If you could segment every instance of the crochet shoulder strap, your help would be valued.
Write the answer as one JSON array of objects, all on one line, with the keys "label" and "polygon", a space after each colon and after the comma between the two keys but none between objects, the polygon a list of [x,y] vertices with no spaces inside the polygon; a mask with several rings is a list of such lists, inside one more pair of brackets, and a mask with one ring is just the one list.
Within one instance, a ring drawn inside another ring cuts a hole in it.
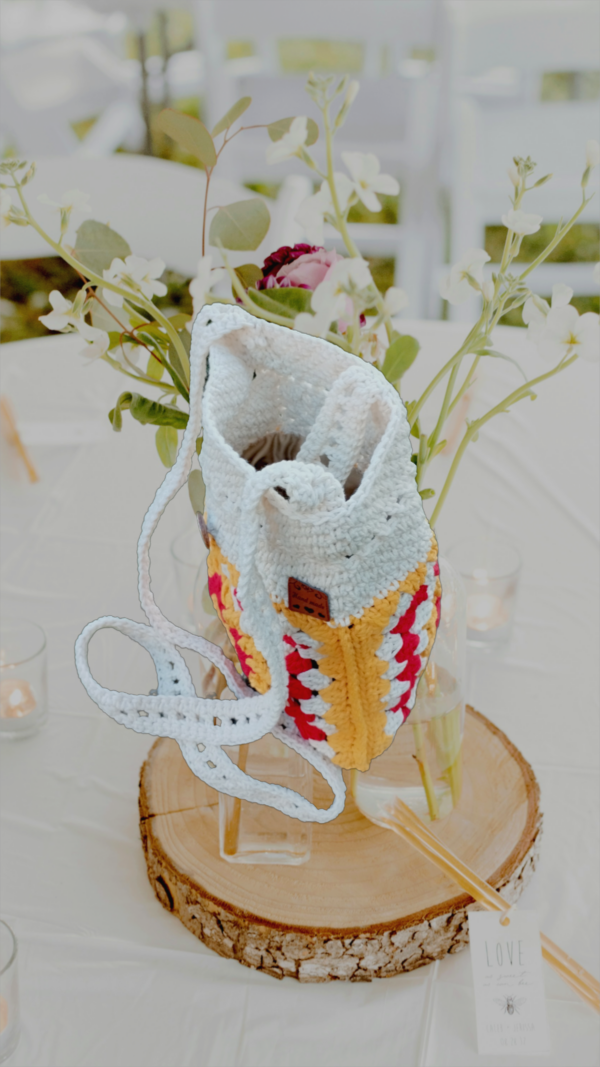
[{"label": "crochet shoulder strap", "polygon": [[[138,546],[139,598],[150,625],[107,615],[87,625],[75,643],[75,666],[87,692],[100,708],[118,722],[137,732],[175,739],[193,773],[220,792],[276,808],[297,819],[322,823],[332,820],[344,809],[345,787],[340,769],[300,738],[292,737],[278,723],[287,700],[287,676],[282,645],[275,612],[253,560],[258,526],[257,508],[264,493],[277,483],[278,470],[266,468],[247,490],[242,503],[248,536],[243,564],[247,582],[251,573],[253,595],[260,600],[257,609],[268,628],[266,655],[272,683],[268,693],[259,696],[247,685],[218,646],[171,623],[158,608],[152,592],[150,576],[150,542],[163,511],[188,478],[201,428],[201,405],[208,349],[217,339],[239,328],[261,328],[262,322],[231,305],[214,305],[203,308],[194,331],[190,361],[190,414],[175,464],[168,472],[144,518]],[[238,768],[221,748],[256,741],[270,731],[314,766],[330,785],[335,797],[329,808],[321,810],[291,789],[253,779]],[[93,634],[109,626],[142,645],[154,659],[158,681],[157,692],[138,696],[104,688],[91,676],[87,650]],[[224,675],[236,701],[199,698],[178,647],[190,649],[211,661]],[[299,478],[311,488],[323,491],[331,478],[324,469],[300,464]]]}]

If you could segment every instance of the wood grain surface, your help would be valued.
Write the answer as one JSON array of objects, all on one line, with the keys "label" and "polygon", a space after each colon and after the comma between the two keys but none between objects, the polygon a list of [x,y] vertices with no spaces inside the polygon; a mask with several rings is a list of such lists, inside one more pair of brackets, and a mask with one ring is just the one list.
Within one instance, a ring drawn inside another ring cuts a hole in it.
[{"label": "wood grain surface", "polygon": [[[158,739],[142,768],[140,786],[140,824],[149,877],[158,897],[196,936],[218,953],[281,978],[288,974],[303,981],[366,980],[415,968],[465,946],[467,939],[466,907],[473,902],[431,864],[400,839],[362,816],[349,793],[344,811],[332,824],[314,825],[311,859],[302,866],[231,865],[220,858],[218,844],[218,795],[190,772],[175,741]],[[468,708],[464,744],[465,783],[460,804],[449,817],[433,825],[437,835],[469,865],[513,903],[535,870],[541,825],[538,787],[531,767],[503,733],[480,714]],[[329,788],[315,775],[315,803],[329,804]]]}]

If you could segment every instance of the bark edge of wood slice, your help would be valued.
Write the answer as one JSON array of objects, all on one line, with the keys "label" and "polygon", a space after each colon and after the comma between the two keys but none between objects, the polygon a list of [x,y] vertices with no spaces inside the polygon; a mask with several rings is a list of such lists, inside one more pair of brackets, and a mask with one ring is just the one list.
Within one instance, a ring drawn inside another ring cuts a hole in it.
[{"label": "bark edge of wood slice", "polygon": [[[363,818],[349,793],[345,810],[332,824],[314,825],[311,859],[302,866],[232,864],[220,859],[218,843],[218,795],[190,772],[175,740],[157,739],[141,769],[139,802],[141,833],[149,880],[160,902],[206,945],[219,954],[279,978],[289,976],[302,981],[369,980],[415,969],[463,948],[468,942],[467,909],[479,906],[403,840]],[[519,897],[537,867],[542,823],[538,785],[531,767],[505,734],[481,714],[467,707],[464,746],[466,788],[455,812],[433,829],[442,840],[513,904]],[[320,777],[315,775],[315,795],[318,800]]]}]

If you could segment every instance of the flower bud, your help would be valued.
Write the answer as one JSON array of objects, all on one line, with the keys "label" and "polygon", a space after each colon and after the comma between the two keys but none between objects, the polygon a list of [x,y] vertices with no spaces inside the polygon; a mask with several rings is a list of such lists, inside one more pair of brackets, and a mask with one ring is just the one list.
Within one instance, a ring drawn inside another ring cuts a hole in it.
[{"label": "flower bud", "polygon": [[586,148],[586,162],[587,168],[592,169],[596,167],[600,164],[600,144],[597,140],[591,139],[587,141]]},{"label": "flower bud", "polygon": [[520,183],[520,179],[518,171],[516,167],[510,167],[507,172],[509,178],[514,187],[517,189]]},{"label": "flower bud", "polygon": [[495,288],[494,284],[491,280],[487,280],[489,281],[484,282],[481,289],[484,301],[487,303],[491,303],[494,297]]}]

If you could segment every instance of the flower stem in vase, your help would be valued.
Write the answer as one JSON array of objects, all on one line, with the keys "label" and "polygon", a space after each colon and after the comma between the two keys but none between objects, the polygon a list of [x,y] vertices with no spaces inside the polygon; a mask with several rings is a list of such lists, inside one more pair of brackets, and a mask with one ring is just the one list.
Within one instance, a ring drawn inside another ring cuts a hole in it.
[{"label": "flower stem in vase", "polygon": [[422,724],[416,721],[413,725],[413,733],[415,744],[415,758],[417,762],[423,786],[426,796],[429,814],[432,821],[439,817],[439,811],[434,784],[426,757]]},{"label": "flower stem in vase", "polygon": [[[234,798],[233,807],[230,820],[226,824],[223,846],[223,850],[226,855],[236,855],[238,848],[238,843],[242,800],[238,798]],[[248,744],[241,744],[239,748],[237,763],[238,768],[245,773],[249,746]]]}]

